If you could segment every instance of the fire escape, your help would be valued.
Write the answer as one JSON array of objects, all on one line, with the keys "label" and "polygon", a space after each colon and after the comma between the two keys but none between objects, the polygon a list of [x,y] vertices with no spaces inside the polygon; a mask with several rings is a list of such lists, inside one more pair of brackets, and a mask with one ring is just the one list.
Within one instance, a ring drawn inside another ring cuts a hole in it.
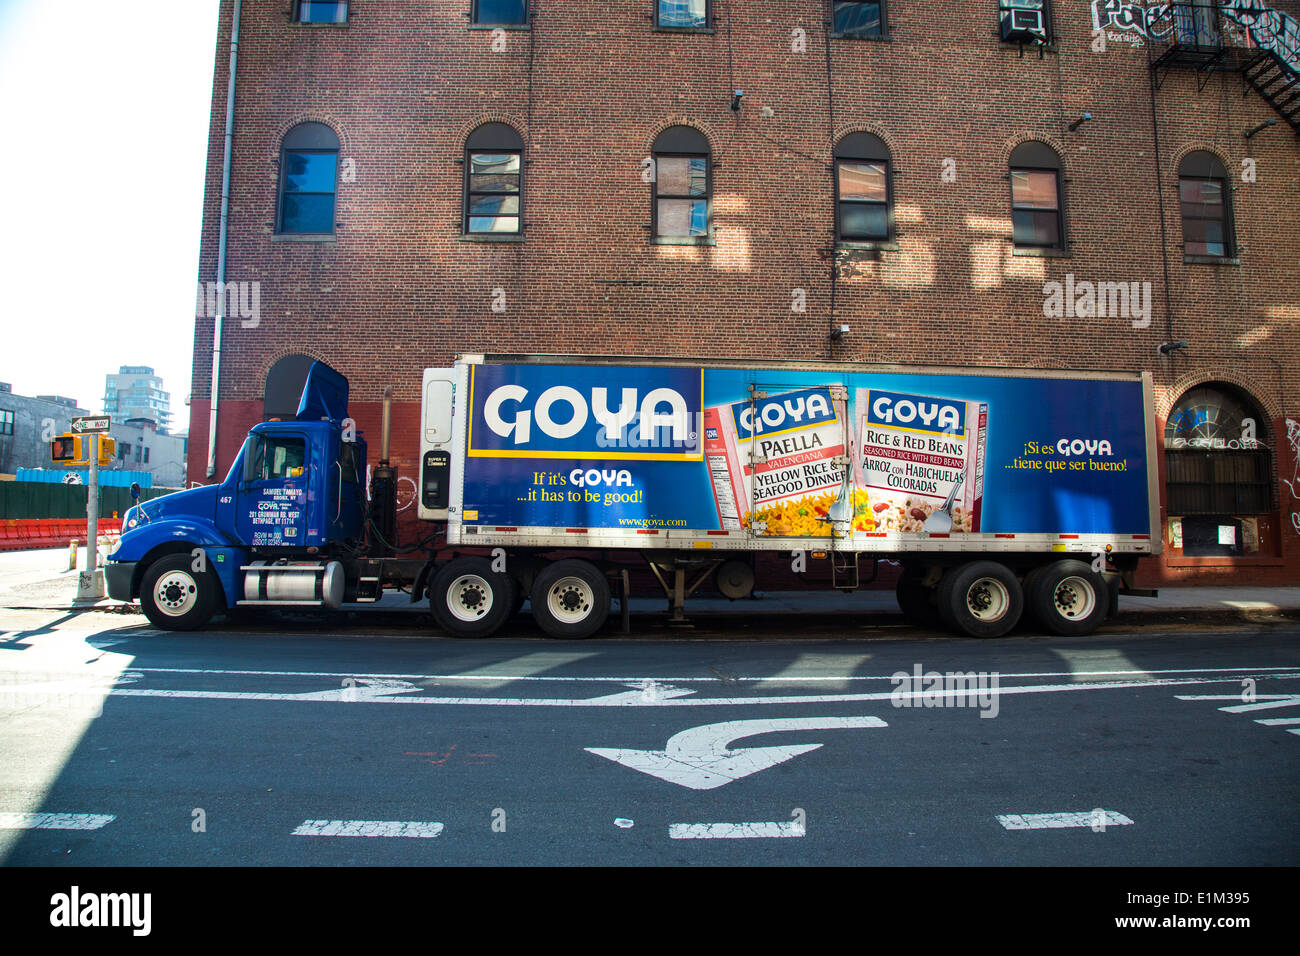
[{"label": "fire escape", "polygon": [[1148,35],[1153,46],[1153,60],[1157,89],[1173,68],[1196,69],[1199,89],[1203,90],[1214,72],[1228,71],[1239,73],[1243,80],[1243,97],[1253,89],[1265,100],[1300,134],[1300,22],[1285,13],[1267,8],[1261,0],[1230,0],[1216,5],[1212,0],[1174,3],[1149,7]]}]

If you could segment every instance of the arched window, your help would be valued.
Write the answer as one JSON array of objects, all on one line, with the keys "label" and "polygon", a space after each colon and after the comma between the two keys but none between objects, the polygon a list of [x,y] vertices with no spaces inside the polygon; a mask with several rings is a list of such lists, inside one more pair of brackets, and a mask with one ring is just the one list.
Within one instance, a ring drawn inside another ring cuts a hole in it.
[{"label": "arched window", "polygon": [[520,234],[522,230],[522,167],[523,141],[517,131],[507,124],[494,122],[481,125],[471,133],[466,143],[464,201],[464,230],[466,234]]},{"label": "arched window", "polygon": [[869,133],[853,133],[842,138],[835,149],[836,239],[846,241],[887,241],[892,235],[890,155],[887,145],[880,138]]},{"label": "arched window", "polygon": [[1009,158],[1012,205],[1013,241],[1016,247],[1055,250],[1064,250],[1064,233],[1061,198],[1061,166],[1059,154],[1047,144],[1031,140],[1016,147]]},{"label": "arched window", "polygon": [[285,134],[281,150],[277,232],[288,234],[333,234],[335,226],[335,195],[339,145],[339,139],[330,127],[322,123],[309,122],[298,124]]},{"label": "arched window", "polygon": [[1235,254],[1227,175],[1225,167],[1218,157],[1208,151],[1194,151],[1185,156],[1179,167],[1179,187],[1185,256],[1221,258],[1233,258]]},{"label": "arched window", "polygon": [[1236,555],[1258,550],[1259,533],[1254,518],[1272,513],[1271,455],[1265,443],[1265,418],[1255,403],[1238,389],[1216,382],[1189,389],[1172,409],[1165,427],[1166,507],[1171,523],[1179,522],[1183,555]]},{"label": "arched window", "polygon": [[710,233],[711,166],[709,141],[699,130],[685,126],[673,126],[660,133],[653,145],[655,173],[653,186],[652,233],[655,237],[666,237],[706,239]]}]

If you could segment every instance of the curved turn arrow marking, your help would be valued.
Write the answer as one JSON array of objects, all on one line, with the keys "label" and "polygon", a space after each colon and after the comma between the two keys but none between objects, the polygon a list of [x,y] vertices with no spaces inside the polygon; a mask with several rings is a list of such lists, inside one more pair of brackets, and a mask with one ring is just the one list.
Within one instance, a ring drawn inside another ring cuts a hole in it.
[{"label": "curved turn arrow marking", "polygon": [[777,732],[886,727],[886,723],[877,717],[826,717],[822,718],[781,718],[729,721],[691,728],[672,736],[663,751],[598,748],[585,748],[587,751],[638,771],[684,787],[700,790],[714,789],[821,747],[820,743],[730,750],[727,745],[732,741],[756,735]]}]

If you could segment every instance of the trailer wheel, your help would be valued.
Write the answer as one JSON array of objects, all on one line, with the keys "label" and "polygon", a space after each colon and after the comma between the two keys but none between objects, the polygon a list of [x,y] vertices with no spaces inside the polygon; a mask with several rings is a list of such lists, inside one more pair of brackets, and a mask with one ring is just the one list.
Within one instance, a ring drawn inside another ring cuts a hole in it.
[{"label": "trailer wheel", "polygon": [[1039,624],[1052,633],[1064,636],[1082,636],[1092,633],[1105,619],[1110,601],[1110,588],[1101,575],[1094,571],[1090,565],[1078,560],[1062,560],[1042,568],[1028,581],[1029,587],[1026,598],[1030,611]]},{"label": "trailer wheel", "polygon": [[577,639],[590,637],[602,627],[609,613],[611,598],[609,585],[603,573],[589,562],[578,559],[565,559],[546,566],[536,577],[530,597],[533,616],[541,629],[550,637]]},{"label": "trailer wheel", "polygon": [[444,565],[435,575],[429,590],[431,610],[437,624],[451,635],[465,637],[486,637],[496,632],[512,613],[517,591],[515,581],[510,575],[492,570],[490,560],[478,557],[458,557]]},{"label": "trailer wheel", "polygon": [[141,608],[151,623],[158,627],[169,630],[195,630],[206,624],[217,610],[222,602],[219,583],[212,571],[197,572],[192,568],[192,556],[188,553],[165,555],[146,568],[141,582],[140,597]]},{"label": "trailer wheel", "polygon": [[994,561],[975,561],[947,570],[938,588],[938,611],[941,619],[948,627],[972,637],[988,638],[1002,636],[1011,630],[1020,618],[1023,607],[1023,595],[1019,580],[1009,568]]},{"label": "trailer wheel", "polygon": [[924,586],[920,582],[924,575],[912,570],[904,570],[896,585],[896,598],[905,619],[912,623],[928,627],[933,627],[940,623],[938,610],[933,602],[934,588]]}]

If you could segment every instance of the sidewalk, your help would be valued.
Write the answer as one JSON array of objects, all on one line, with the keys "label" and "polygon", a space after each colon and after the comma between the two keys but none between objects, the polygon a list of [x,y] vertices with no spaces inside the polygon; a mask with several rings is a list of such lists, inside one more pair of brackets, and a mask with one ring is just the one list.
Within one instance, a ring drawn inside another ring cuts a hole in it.
[{"label": "sidewalk", "polygon": [[[1161,589],[1159,598],[1120,596],[1120,619],[1140,620],[1169,615],[1192,614],[1242,618],[1300,612],[1300,587],[1278,588],[1189,587]],[[93,604],[75,604],[77,572],[67,570],[68,548],[0,553],[0,609],[97,610],[130,608],[121,602],[104,599]],[[687,616],[718,614],[819,614],[874,615],[899,613],[892,589],[843,593],[824,590],[763,592],[752,598],[735,601],[708,595],[687,598]],[[406,594],[391,591],[375,604],[344,606],[358,611],[377,606],[387,612],[428,613],[427,600],[412,604]],[[630,610],[635,615],[652,615],[667,610],[665,598],[644,596],[631,599]],[[86,548],[80,547],[77,568],[86,567]]]}]

